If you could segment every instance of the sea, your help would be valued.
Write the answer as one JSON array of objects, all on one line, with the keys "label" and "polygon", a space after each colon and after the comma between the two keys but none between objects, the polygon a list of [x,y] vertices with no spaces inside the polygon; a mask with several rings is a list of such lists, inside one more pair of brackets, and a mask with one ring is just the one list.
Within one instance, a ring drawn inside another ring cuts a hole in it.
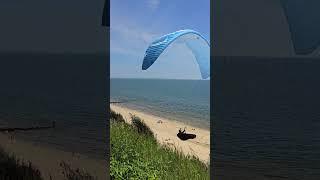
[{"label": "sea", "polygon": [[56,121],[56,129],[22,132],[16,132],[16,137],[35,144],[39,144],[70,152],[78,152],[93,158],[105,158],[107,154],[108,125],[107,112],[109,101],[109,89],[111,101],[122,101],[122,105],[205,128],[211,127],[211,159],[210,164],[212,168],[211,178],[221,180],[237,179],[241,180],[262,179],[281,180],[285,179],[296,180],[319,180],[320,174],[320,58],[267,58],[245,57],[215,57],[212,64],[211,86],[209,81],[197,80],[124,79],[111,79],[109,88],[108,65],[107,56],[100,54],[76,54],[0,53],[0,127],[29,127],[35,125],[50,125],[52,121]]},{"label": "sea", "polygon": [[223,180],[235,179],[240,180],[262,179],[279,180],[287,179],[294,180],[316,180],[320,178],[320,58],[308,58],[236,57],[215,57],[212,64],[213,73],[211,79],[214,89],[212,93],[211,142],[212,179]]},{"label": "sea", "polygon": [[187,80],[165,79],[120,79],[112,78],[110,81],[110,101],[115,102],[124,107],[130,108],[161,117],[191,125],[208,130],[210,129],[210,80]]},{"label": "sea", "polygon": [[80,153],[91,158],[101,159],[105,159],[107,152],[107,116],[108,92],[107,85],[108,81],[107,70],[108,65],[107,56],[103,54],[59,54],[37,53],[0,53],[0,128],[15,127],[48,126],[52,124],[52,120],[56,122],[56,128],[52,129],[35,131],[15,132],[16,138],[31,143],[70,152]]}]

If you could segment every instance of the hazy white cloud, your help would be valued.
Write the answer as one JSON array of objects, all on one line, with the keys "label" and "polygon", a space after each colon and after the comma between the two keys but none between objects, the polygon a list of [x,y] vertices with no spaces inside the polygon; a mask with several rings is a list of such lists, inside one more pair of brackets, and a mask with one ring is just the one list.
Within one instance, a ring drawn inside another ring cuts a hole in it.
[{"label": "hazy white cloud", "polygon": [[150,9],[154,11],[155,10],[159,7],[160,3],[160,0],[147,0],[147,5]]},{"label": "hazy white cloud", "polygon": [[147,31],[138,27],[134,25],[129,25],[129,23],[124,23],[122,20],[122,23],[112,24],[111,28],[110,29],[110,40],[111,44],[110,45],[110,49],[111,53],[119,53],[128,55],[143,56],[143,54],[147,47],[153,40],[155,38],[161,35],[158,33]]},{"label": "hazy white cloud", "polygon": [[111,27],[111,33],[115,33],[114,34],[115,35],[119,35],[128,40],[131,40],[140,41],[144,43],[149,43],[159,34],[147,31],[146,31],[140,28],[124,24],[117,24]]},{"label": "hazy white cloud", "polygon": [[[151,78],[155,78],[160,77],[165,78],[200,79],[201,76],[193,55],[186,47],[180,44],[172,44],[170,49],[166,50],[159,58],[155,65],[152,69],[145,71],[140,70],[144,54],[150,43],[156,38],[165,34],[152,31],[134,24],[124,17],[121,21],[119,19],[115,20],[110,29],[110,35],[111,67],[111,77],[129,77],[142,78],[146,77]],[[183,60],[184,68],[181,68],[181,60]],[[117,58],[122,54],[126,58]]]},{"label": "hazy white cloud", "polygon": [[110,50],[111,54],[114,53],[119,54],[130,55],[134,56],[138,56],[140,54],[137,51],[131,50],[127,48],[122,46],[118,43],[114,41],[110,41]]},{"label": "hazy white cloud", "polygon": [[[142,64],[145,52],[150,44],[157,38],[171,32],[169,30],[175,26],[179,27],[174,18],[172,22],[162,22],[164,19],[156,15],[156,11],[159,11],[162,6],[160,0],[144,0],[138,3],[142,3],[142,6],[137,5],[137,9],[133,10],[138,12],[126,12],[118,13],[114,12],[111,17],[110,40],[110,53],[111,57],[110,62],[110,73],[111,77],[133,78],[154,78],[197,79],[201,79],[201,75],[193,54],[187,47],[173,44],[163,52],[155,64],[147,70],[142,70]],[[164,15],[170,17],[170,11]],[[142,13],[139,11],[146,11]]]}]

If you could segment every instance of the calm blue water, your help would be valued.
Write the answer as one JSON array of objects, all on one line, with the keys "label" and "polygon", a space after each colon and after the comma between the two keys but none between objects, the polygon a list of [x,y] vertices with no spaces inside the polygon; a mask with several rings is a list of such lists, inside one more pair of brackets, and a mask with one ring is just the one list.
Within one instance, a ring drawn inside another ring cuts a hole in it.
[{"label": "calm blue water", "polygon": [[139,110],[170,119],[180,121],[200,127],[208,129],[210,128],[210,81],[198,80],[172,80],[150,79],[110,79],[110,95],[111,101],[126,101],[120,105]]},{"label": "calm blue water", "polygon": [[214,72],[213,84],[215,88],[213,92],[214,114],[212,122],[212,146],[214,177],[219,180],[230,179],[280,179],[313,180],[320,179],[320,59],[293,58],[268,58],[236,57],[218,58],[214,62]]},{"label": "calm blue water", "polygon": [[56,120],[56,128],[48,130],[39,131],[17,132],[16,136],[24,140],[45,145],[66,151],[72,151],[80,153],[96,158],[101,158],[105,157],[107,144],[106,141],[106,127],[107,81],[106,73],[107,69],[106,56],[102,55],[88,54],[79,55],[73,54],[25,54],[0,54],[0,127],[29,127],[33,125],[51,125],[52,120]]}]

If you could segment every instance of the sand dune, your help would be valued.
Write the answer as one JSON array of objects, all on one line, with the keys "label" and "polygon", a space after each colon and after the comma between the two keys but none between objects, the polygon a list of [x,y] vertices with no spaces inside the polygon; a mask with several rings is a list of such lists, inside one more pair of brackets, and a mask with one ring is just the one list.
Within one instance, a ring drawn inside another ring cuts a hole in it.
[{"label": "sand dune", "polygon": [[52,148],[46,147],[30,142],[26,142],[18,139],[11,142],[8,137],[8,134],[2,133],[0,135],[0,146],[4,148],[9,154],[14,153],[17,157],[31,162],[35,167],[39,169],[44,179],[50,179],[50,175],[54,179],[63,179],[62,170],[59,164],[62,160],[71,165],[72,168],[76,168],[83,169],[87,172],[99,179],[106,179],[106,161],[100,160],[92,159],[80,154],[58,150]]},{"label": "sand dune", "polygon": [[[191,126],[180,122],[174,121],[142,112],[117,105],[111,105],[110,108],[116,112],[120,113],[125,119],[130,124],[130,113],[139,117],[151,128],[155,135],[159,143],[163,144],[174,145],[184,153],[186,154],[195,155],[204,162],[209,162],[210,158],[210,131]],[[177,136],[179,128],[183,128],[186,127],[187,133],[192,133],[198,136],[194,139],[185,141],[181,141]]]}]

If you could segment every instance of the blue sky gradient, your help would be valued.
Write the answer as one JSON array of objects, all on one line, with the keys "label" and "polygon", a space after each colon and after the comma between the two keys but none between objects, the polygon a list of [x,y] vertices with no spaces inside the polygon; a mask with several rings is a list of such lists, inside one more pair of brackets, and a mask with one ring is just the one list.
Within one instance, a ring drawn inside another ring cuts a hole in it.
[{"label": "blue sky gradient", "polygon": [[189,1],[177,0],[173,1],[165,0],[141,0],[137,1],[127,0],[111,0],[111,9],[110,49],[111,78],[154,78],[177,79],[200,79],[201,77],[192,53],[185,48],[177,45],[173,45],[160,56],[162,58],[146,71],[141,70],[142,61],[146,50],[149,44],[158,37],[182,29],[192,29],[199,32],[209,41],[210,39],[210,0]]}]

